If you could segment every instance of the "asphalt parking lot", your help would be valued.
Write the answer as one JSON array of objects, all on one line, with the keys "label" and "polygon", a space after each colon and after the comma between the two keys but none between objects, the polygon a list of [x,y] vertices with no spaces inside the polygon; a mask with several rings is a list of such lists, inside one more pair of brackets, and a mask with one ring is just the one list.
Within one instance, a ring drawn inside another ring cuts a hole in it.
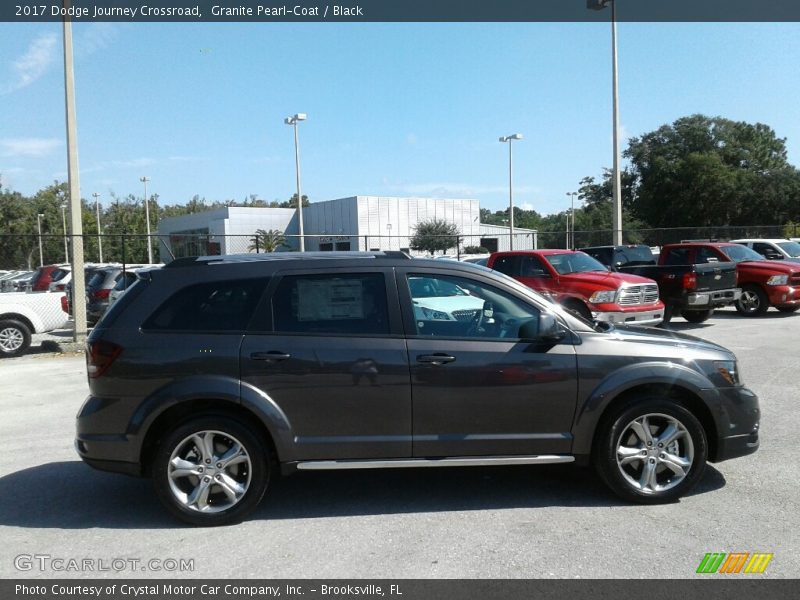
[{"label": "asphalt parking lot", "polygon": [[[74,416],[88,391],[83,356],[56,355],[37,349],[27,356],[0,361],[0,432],[0,540],[0,577],[78,577],[443,578],[614,578],[691,578],[706,552],[774,552],[766,574],[746,577],[796,577],[800,570],[800,505],[798,498],[800,412],[797,408],[800,366],[800,314],[784,315],[772,310],[764,318],[747,319],[726,308],[705,324],[693,325],[676,318],[672,328],[720,343],[738,354],[745,383],[759,395],[762,409],[761,448],[755,455],[711,466],[692,495],[675,504],[649,507],[624,504],[611,495],[591,471],[568,466],[398,470],[379,472],[306,472],[275,482],[257,513],[243,524],[215,529],[195,529],[175,523],[159,505],[149,481],[96,472],[81,463],[72,448]],[[194,559],[193,571],[143,572],[140,567],[87,572],[40,570],[35,561],[30,570],[18,570],[14,560],[21,555],[47,555],[53,558],[92,560],[97,568],[116,559],[143,560]]]}]

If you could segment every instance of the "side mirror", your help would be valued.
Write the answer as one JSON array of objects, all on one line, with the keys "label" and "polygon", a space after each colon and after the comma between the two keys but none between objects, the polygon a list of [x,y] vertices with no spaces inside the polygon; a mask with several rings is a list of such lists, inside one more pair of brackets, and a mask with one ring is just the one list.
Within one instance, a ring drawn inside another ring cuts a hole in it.
[{"label": "side mirror", "polygon": [[521,325],[519,331],[519,338],[529,340],[556,342],[566,337],[566,332],[553,314],[544,312],[537,318],[530,319]]}]

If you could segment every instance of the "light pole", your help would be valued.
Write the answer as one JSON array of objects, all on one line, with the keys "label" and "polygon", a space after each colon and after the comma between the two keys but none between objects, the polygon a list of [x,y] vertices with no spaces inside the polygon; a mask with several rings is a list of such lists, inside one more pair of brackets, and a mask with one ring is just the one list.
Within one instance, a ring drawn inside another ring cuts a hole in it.
[{"label": "light pole", "polygon": [[65,216],[67,205],[66,203],[62,203],[60,207],[62,212],[62,221],[64,236],[65,259],[65,263],[69,263],[68,242],[67,235],[66,216]]},{"label": "light pole", "polygon": [[565,194],[571,197],[571,210],[570,214],[571,226],[570,228],[571,232],[571,241],[568,241],[568,249],[570,248],[574,249],[575,245],[575,226],[574,205],[575,197],[579,194],[576,192],[569,192]]},{"label": "light pole", "polygon": [[306,113],[298,113],[293,116],[285,118],[285,124],[293,126],[294,130],[295,157],[296,167],[297,208],[298,212],[299,236],[299,248],[302,253],[305,249],[304,236],[303,209],[302,205],[301,184],[299,152],[298,131],[298,123],[307,119]]},{"label": "light pole", "polygon": [[148,252],[148,264],[153,264],[152,255],[152,248],[150,234],[151,236],[149,210],[149,203],[147,195],[147,184],[151,179],[143,175],[140,179],[144,186],[144,201],[146,221],[147,248]]},{"label": "light pole", "polygon": [[611,8],[612,42],[612,60],[613,116],[613,162],[612,185],[613,207],[613,245],[622,245],[622,215],[619,134],[618,78],[617,41],[617,29],[615,8],[617,0],[587,0],[587,7],[594,10],[602,10],[610,4]]},{"label": "light pole", "polygon": [[507,136],[499,137],[499,141],[503,143],[508,143],[509,153],[509,250],[513,250],[514,220],[513,187],[513,168],[512,145],[512,141],[524,139],[523,138],[522,134],[518,133]]},{"label": "light pole", "polygon": [[95,192],[91,195],[95,198],[96,206],[96,215],[98,235],[99,262],[103,263],[102,236],[100,216],[99,200],[100,194]]},{"label": "light pole", "polygon": [[45,215],[41,213],[37,213],[37,218],[38,240],[39,244],[40,266],[43,266],[43,249],[41,227],[41,219]]}]

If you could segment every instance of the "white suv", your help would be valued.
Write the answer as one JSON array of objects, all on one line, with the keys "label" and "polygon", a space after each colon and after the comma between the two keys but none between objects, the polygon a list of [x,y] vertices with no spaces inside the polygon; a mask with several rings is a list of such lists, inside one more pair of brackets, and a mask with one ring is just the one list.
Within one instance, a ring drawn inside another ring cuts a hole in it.
[{"label": "white suv", "polygon": [[800,262],[800,243],[787,239],[739,239],[732,242],[744,245],[752,249],[766,258],[772,260],[786,260],[792,262]]}]

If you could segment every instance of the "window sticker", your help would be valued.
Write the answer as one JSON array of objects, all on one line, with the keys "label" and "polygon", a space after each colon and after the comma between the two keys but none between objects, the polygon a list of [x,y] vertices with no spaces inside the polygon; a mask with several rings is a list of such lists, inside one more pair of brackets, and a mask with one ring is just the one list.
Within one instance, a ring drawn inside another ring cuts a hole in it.
[{"label": "window sticker", "polygon": [[335,320],[348,319],[363,319],[365,313],[363,283],[361,279],[336,279],[319,281],[309,280],[297,280],[297,321],[305,321]]}]

